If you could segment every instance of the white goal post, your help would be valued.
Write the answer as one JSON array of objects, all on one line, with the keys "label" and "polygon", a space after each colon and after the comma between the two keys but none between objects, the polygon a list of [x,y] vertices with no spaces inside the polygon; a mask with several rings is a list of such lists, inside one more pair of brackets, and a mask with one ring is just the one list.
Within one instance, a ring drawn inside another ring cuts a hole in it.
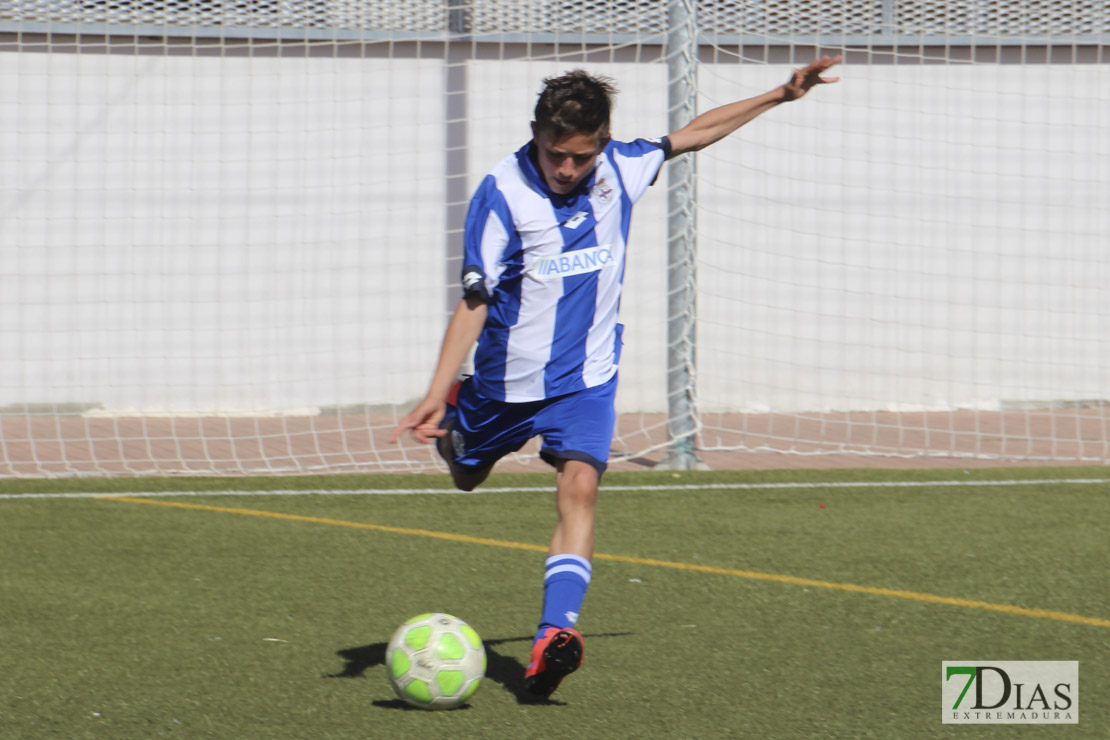
[{"label": "white goal post", "polygon": [[820,53],[843,54],[842,81],[774,110],[727,140],[667,168],[689,170],[685,191],[663,177],[635,209],[622,315],[625,326],[613,468],[712,467],[1110,461],[1110,11],[1104,1],[778,0],[767,2],[608,0],[284,0],[155,2],[144,0],[33,0],[0,7],[0,477],[418,471],[444,469],[429,448],[387,442],[388,432],[424,391],[458,286],[462,220],[471,191],[495,161],[525,142],[541,78],[579,66],[611,76],[619,88],[613,126],[616,138],[662,135],[691,114],[765,91]]}]

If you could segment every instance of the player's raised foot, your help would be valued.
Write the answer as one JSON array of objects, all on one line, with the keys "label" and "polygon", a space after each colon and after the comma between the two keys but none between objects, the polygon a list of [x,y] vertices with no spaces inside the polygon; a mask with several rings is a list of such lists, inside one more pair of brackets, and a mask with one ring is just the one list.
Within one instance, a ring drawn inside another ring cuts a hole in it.
[{"label": "player's raised foot", "polygon": [[447,433],[437,438],[435,443],[438,452],[446,463],[455,485],[462,490],[470,491],[482,483],[488,476],[492,466],[474,471],[470,471],[459,467],[456,461],[461,449],[462,443],[461,435],[454,428],[454,422],[450,421],[445,427]]},{"label": "player's raised foot", "polygon": [[455,459],[456,455],[453,437],[453,423],[449,423],[445,428],[447,433],[437,438],[435,442],[438,454],[443,458],[452,474],[456,473]]},{"label": "player's raised foot", "polygon": [[573,628],[559,628],[551,627],[546,629],[542,637],[534,643],[530,663],[525,673],[525,687],[528,692],[539,697],[548,697],[553,693],[565,677],[579,668],[583,662],[584,644],[581,634]]},{"label": "player's raised foot", "polygon": [[[455,457],[457,453],[453,419],[449,420],[442,426],[447,433],[437,438],[435,443],[437,451],[447,464],[452,474],[456,475]],[[456,381],[449,391],[446,403],[453,407],[457,405],[457,398],[462,381]]]}]

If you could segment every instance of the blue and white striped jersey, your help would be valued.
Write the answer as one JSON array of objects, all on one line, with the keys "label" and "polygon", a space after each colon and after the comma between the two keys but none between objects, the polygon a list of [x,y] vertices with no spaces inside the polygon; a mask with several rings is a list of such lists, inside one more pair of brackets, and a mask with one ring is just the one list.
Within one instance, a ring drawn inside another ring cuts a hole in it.
[{"label": "blue and white striped jersey", "polygon": [[500,162],[482,181],[471,202],[465,226],[463,292],[481,295],[488,305],[488,317],[475,354],[474,380],[483,396],[509,402],[526,402],[557,396],[607,382],[617,371],[623,327],[617,322],[632,206],[653,183],[669,151],[669,140],[611,141],[599,156],[594,171],[572,192],[564,196],[550,191],[529,155],[530,143]]}]

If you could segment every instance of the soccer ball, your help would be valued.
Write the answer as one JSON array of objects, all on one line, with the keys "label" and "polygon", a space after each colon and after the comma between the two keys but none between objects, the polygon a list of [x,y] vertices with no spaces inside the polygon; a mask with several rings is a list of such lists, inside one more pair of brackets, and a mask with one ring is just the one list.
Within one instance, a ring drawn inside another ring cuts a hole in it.
[{"label": "soccer ball", "polygon": [[389,681],[400,698],[413,706],[426,709],[450,709],[465,703],[476,691],[485,673],[486,665],[486,654],[480,638],[474,629],[461,619],[442,613],[427,613],[409,619],[397,629],[389,641],[386,653],[386,664]]}]

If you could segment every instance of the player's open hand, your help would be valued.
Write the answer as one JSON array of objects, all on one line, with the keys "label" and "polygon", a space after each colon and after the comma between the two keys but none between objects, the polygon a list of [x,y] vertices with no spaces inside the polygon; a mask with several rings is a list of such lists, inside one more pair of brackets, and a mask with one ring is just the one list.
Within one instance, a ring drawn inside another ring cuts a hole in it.
[{"label": "player's open hand", "polygon": [[434,439],[445,435],[446,431],[439,426],[446,412],[445,403],[429,399],[425,399],[398,423],[390,435],[389,442],[396,443],[406,430],[411,430],[412,435],[415,440],[422,443],[431,443]]},{"label": "player's open hand", "polygon": [[795,100],[802,97],[813,87],[820,84],[833,83],[839,81],[840,77],[826,77],[822,76],[828,69],[842,61],[842,56],[838,55],[834,57],[823,56],[819,59],[812,62],[804,68],[794,70],[789,80],[783,86],[785,100]]}]

